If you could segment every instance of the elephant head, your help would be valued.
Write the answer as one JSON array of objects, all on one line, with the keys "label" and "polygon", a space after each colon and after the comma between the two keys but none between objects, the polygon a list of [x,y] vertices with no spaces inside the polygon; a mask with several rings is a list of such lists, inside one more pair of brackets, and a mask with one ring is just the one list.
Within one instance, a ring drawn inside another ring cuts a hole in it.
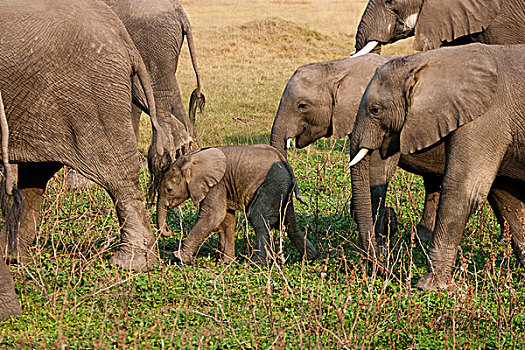
[{"label": "elephant head", "polygon": [[490,108],[497,88],[497,77],[496,68],[482,44],[473,44],[460,48],[447,48],[395,59],[378,68],[362,98],[351,138],[352,198],[362,241],[366,248],[374,247],[374,236],[370,206],[369,180],[369,151],[378,149],[383,159],[397,153],[408,154],[425,149],[437,143],[456,129],[482,115]]},{"label": "elephant head", "polygon": [[226,157],[222,151],[216,148],[209,148],[192,153],[181,157],[171,165],[169,169],[163,176],[160,186],[157,204],[157,220],[158,228],[164,236],[169,236],[173,233],[167,228],[166,223],[167,210],[176,207],[188,199],[191,198],[194,205],[200,203],[205,197],[211,188],[219,183],[223,178],[226,168]]},{"label": "elephant head", "polygon": [[414,49],[424,51],[437,48],[445,44],[454,42],[459,39],[463,42],[469,42],[471,36],[482,32],[500,12],[501,0],[370,0],[359,23],[356,38],[356,51],[365,53],[372,51],[376,45],[391,43],[410,36],[415,36]]},{"label": "elephant head", "polygon": [[271,145],[277,148],[285,156],[287,141],[296,138],[296,147],[303,148],[323,137],[333,136],[337,138],[342,138],[351,132],[361,97],[376,68],[391,59],[377,55],[367,55],[359,58],[311,64],[301,67],[295,72],[288,82],[281,98],[280,103],[273,125],[271,135]]}]

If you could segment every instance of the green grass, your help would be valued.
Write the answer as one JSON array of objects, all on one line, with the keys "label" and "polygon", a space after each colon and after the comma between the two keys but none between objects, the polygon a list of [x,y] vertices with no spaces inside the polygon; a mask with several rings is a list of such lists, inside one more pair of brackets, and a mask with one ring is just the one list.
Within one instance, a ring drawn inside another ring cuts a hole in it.
[{"label": "green grass", "polygon": [[[508,235],[502,235],[488,205],[479,207],[466,229],[454,273],[455,288],[443,291],[417,292],[412,287],[426,270],[428,245],[410,241],[409,235],[422,213],[422,179],[399,170],[393,179],[387,202],[398,212],[399,230],[389,238],[390,255],[385,260],[394,272],[386,277],[377,277],[359,252],[359,241],[355,224],[349,215],[350,187],[349,157],[346,140],[321,140],[307,149],[290,151],[289,160],[295,170],[306,206],[297,204],[298,222],[321,252],[321,258],[313,264],[304,264],[289,242],[278,232],[274,232],[273,241],[276,259],[267,271],[247,264],[254,238],[243,214],[237,216],[237,260],[231,264],[220,264],[216,250],[218,238],[215,234],[201,247],[195,266],[181,266],[163,255],[162,262],[148,273],[138,274],[111,267],[106,261],[117,248],[119,228],[109,196],[97,186],[76,194],[63,191],[61,173],[53,179],[46,193],[42,220],[29,264],[11,267],[23,310],[23,316],[0,325],[0,347],[5,348],[239,348],[366,348],[427,349],[444,348],[511,349],[524,347],[525,316],[524,271],[513,256]],[[192,21],[208,105],[204,113],[198,115],[197,127],[201,145],[267,143],[271,125],[285,83],[297,67],[307,63],[344,57],[351,49],[355,25],[365,2],[327,1],[194,1],[182,1]],[[181,208],[182,218],[176,209],[169,213],[168,222],[176,234],[171,238],[158,238],[159,250],[173,251],[194,222],[196,209],[186,202]],[[185,102],[195,83],[187,53],[184,49],[178,75]],[[387,53],[409,52],[409,42],[387,49]],[[141,149],[148,143],[148,123],[144,118]],[[351,14],[348,21],[341,17],[345,10]],[[154,222],[153,208],[148,208],[150,216]]]}]

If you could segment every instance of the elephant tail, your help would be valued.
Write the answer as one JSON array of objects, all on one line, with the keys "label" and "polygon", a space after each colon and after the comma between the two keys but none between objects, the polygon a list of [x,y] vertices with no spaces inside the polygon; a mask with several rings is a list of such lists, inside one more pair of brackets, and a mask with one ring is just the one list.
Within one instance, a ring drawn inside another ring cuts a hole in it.
[{"label": "elephant tail", "polygon": [[295,197],[300,203],[307,206],[307,203],[300,197],[298,183],[293,170],[289,163],[285,160],[283,162],[285,165],[292,179],[293,185],[294,186],[293,189]]},{"label": "elephant tail", "polygon": [[151,80],[144,63],[139,53],[135,50],[133,62],[133,68],[136,76],[140,83],[140,87],[137,83],[136,79],[134,79],[133,89],[136,91],[132,94],[135,96],[139,95],[141,89],[145,97],[152,126],[152,140],[148,152],[148,166],[151,176],[148,193],[148,197],[150,201],[154,201],[155,194],[157,193],[162,175],[168,168],[171,163],[171,157],[168,137],[163,132],[157,119],[156,108]]},{"label": "elephant tail", "polygon": [[1,148],[1,152],[4,170],[5,172],[4,176],[5,182],[5,190],[8,195],[11,196],[13,195],[14,181],[15,181],[13,171],[10,163],[9,162],[9,152],[8,148],[9,134],[9,130],[2,97],[1,92],[0,93],[0,114]]},{"label": "elephant tail", "polygon": [[[21,192],[14,184],[15,180],[15,176],[13,168],[9,162],[8,142],[9,138],[9,130],[2,97],[0,91],[0,117],[1,147],[2,163],[4,172],[0,187],[0,203],[7,231],[9,246],[8,251],[16,251],[15,247],[18,243],[18,228],[24,206],[24,200]],[[5,247],[0,248],[5,250]]]},{"label": "elephant tail", "polygon": [[193,67],[196,77],[197,84],[197,88],[193,90],[190,98],[189,107],[189,118],[192,123],[195,123],[196,110],[198,108],[201,114],[205,106],[205,97],[201,90],[202,88],[199,71],[197,63],[196,55],[194,46],[193,37],[191,26],[189,20],[183,10],[181,9],[183,31],[187,41]]}]

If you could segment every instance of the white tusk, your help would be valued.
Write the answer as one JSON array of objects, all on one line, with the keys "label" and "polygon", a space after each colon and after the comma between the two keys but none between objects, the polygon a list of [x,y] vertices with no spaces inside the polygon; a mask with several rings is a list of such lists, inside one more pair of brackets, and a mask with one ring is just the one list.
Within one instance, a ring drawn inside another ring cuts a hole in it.
[{"label": "white tusk", "polygon": [[356,53],[352,56],[350,57],[353,58],[357,57],[370,53],[378,44],[378,42],[376,41],[370,41],[358,52]]},{"label": "white tusk", "polygon": [[291,147],[292,143],[292,138],[288,138],[286,142],[286,149],[289,149]]},{"label": "white tusk", "polygon": [[350,56],[354,55],[356,52],[356,50],[353,50],[350,54]]},{"label": "white tusk", "polygon": [[365,148],[362,148],[350,163],[350,167],[354,166],[356,164],[364,158],[367,154],[369,150]]}]

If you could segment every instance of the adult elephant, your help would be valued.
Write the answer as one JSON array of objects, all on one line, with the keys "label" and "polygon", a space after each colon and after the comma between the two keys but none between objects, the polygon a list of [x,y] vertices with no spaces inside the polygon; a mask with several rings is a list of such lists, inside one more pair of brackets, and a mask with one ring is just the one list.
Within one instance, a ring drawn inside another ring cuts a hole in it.
[{"label": "adult elephant", "polygon": [[[196,136],[194,124],[196,110],[197,106],[204,107],[204,97],[201,91],[201,84],[190,22],[180,3],[176,0],[104,0],[112,9],[122,21],[141,55],[151,78],[157,113],[160,126],[166,131],[170,140],[172,160],[178,154],[182,154],[191,148],[191,144],[196,141]],[[179,85],[176,78],[176,71],[184,37],[186,37],[193,67],[197,82],[197,88],[192,92],[189,108],[189,119],[181,99]],[[133,108],[133,117],[135,132],[138,139],[138,126],[141,112],[139,108]]]},{"label": "adult elephant", "polygon": [[355,47],[358,53],[362,54],[372,51],[376,45],[391,43],[410,36],[415,36],[414,49],[422,51],[431,50],[442,46],[463,44],[475,42],[490,44],[514,44],[525,43],[525,0],[369,0],[368,4],[361,19],[357,30]]},{"label": "adult elephant", "polygon": [[[122,21],[141,55],[150,76],[156,105],[157,116],[160,126],[168,138],[170,159],[172,161],[178,156],[190,150],[197,141],[194,123],[197,108],[203,109],[206,100],[201,92],[201,84],[194,46],[191,26],[189,20],[178,0],[104,0]],[[189,106],[189,118],[186,112],[181,99],[179,85],[176,78],[177,65],[184,37],[186,37],[197,82],[197,87],[191,94]],[[150,196],[153,196],[158,186],[163,167],[153,155],[149,154],[148,159],[151,169],[159,169],[152,173],[153,185],[150,189]],[[66,180],[66,186],[70,189],[81,189],[90,183],[73,171],[67,171]],[[132,108],[132,114],[133,126],[137,140],[139,139],[139,123],[142,110],[140,106],[145,101],[138,101]]]},{"label": "adult elephant", "polygon": [[[295,143],[298,148],[303,148],[323,137],[342,138],[351,134],[361,97],[376,69],[393,58],[371,54],[356,58],[310,64],[297,69],[286,85],[273,124],[271,135],[271,144],[285,156],[288,143],[295,138]],[[430,240],[435,218],[440,185],[439,173],[442,166],[432,153],[423,158],[416,155],[412,155],[382,160],[377,152],[372,153],[369,187],[363,190],[371,194],[372,209],[368,208],[371,218],[377,218],[375,229],[379,237],[394,229],[396,220],[394,211],[390,208],[385,208],[385,198],[388,184],[398,164],[406,170],[423,175],[426,193],[424,212],[421,220],[417,227],[417,233],[424,240]],[[427,160],[431,160],[433,164],[423,165]],[[353,202],[352,211],[358,210]],[[368,242],[363,240],[363,245],[368,246]]]},{"label": "adult elephant", "polygon": [[[436,50],[389,61],[377,70],[362,98],[351,139],[352,171],[352,184],[360,189],[368,188],[369,158],[365,155],[371,150],[379,150],[383,158],[405,154],[411,154],[441,147],[445,157],[444,175],[430,252],[431,267],[415,286],[421,289],[441,288],[448,285],[466,222],[478,203],[487,198],[492,187],[491,204],[498,206],[497,217],[509,225],[514,249],[521,262],[525,263],[525,151],[523,146],[525,142],[525,90],[522,63],[525,58],[525,48],[522,44],[508,46],[473,44],[466,46]],[[353,199],[359,203],[370,203],[370,197],[365,191],[353,192]],[[372,220],[364,209],[358,216],[360,228]]]},{"label": "adult elephant", "polygon": [[[9,148],[11,161],[18,164],[18,185],[26,202],[19,216],[8,221],[0,235],[0,249],[15,258],[24,259],[35,237],[42,197],[49,179],[64,165],[75,169],[107,190],[115,204],[121,231],[121,246],[111,259],[112,264],[136,270],[144,270],[156,260],[153,250],[155,240],[146,216],[139,186],[139,156],[131,118],[131,100],[146,101],[142,108],[150,114],[153,128],[153,142],[150,148],[160,160],[167,162],[169,146],[158,125],[150,79],[140,55],[122,23],[106,4],[98,0],[54,0],[5,0],[0,3],[0,79],[10,130]],[[20,240],[9,239],[13,230],[19,230]]]}]

